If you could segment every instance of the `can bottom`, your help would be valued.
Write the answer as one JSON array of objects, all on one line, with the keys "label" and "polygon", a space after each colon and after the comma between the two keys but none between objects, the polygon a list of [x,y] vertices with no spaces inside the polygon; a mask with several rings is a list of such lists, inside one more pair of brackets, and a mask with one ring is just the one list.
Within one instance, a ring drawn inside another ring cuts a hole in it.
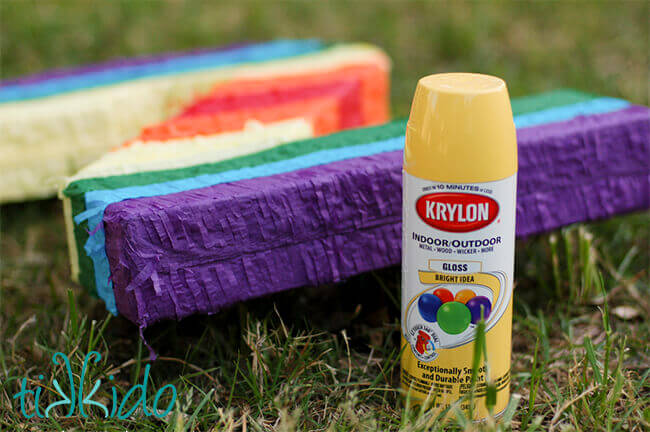
[{"label": "can bottom", "polygon": [[[507,409],[508,405],[508,404],[500,411],[491,417],[497,422],[499,422]],[[418,407],[422,404],[423,400],[418,398],[411,398],[411,409]],[[483,418],[472,420],[472,422],[477,424],[481,423],[485,423],[489,417],[483,417]],[[402,396],[402,400],[406,397]]]}]

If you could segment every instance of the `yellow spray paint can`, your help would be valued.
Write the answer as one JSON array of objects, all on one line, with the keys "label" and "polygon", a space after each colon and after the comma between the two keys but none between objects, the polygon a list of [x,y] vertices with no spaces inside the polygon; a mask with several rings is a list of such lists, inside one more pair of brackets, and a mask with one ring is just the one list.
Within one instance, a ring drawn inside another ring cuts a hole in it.
[{"label": "yellow spray paint can", "polygon": [[427,76],[418,82],[407,127],[403,173],[403,242],[401,331],[402,335],[401,386],[416,404],[428,400],[434,410],[442,410],[456,403],[463,412],[469,410],[475,327],[482,317],[485,321],[488,368],[481,362],[473,400],[473,419],[480,420],[488,415],[485,399],[486,384],[489,380],[497,389],[494,414],[504,411],[509,399],[516,198],[517,150],[515,129],[506,83],[498,78],[481,74],[450,73]]}]

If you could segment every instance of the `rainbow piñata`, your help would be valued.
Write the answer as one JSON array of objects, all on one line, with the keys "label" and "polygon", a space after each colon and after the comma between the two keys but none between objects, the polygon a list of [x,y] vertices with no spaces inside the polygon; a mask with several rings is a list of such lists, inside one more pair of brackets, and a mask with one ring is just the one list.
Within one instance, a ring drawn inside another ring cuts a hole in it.
[{"label": "rainbow pi\u00f1ata", "polygon": [[[282,143],[329,133],[343,129],[383,123],[388,120],[389,63],[384,54],[376,50],[359,48],[350,56],[322,56],[329,61],[321,62],[319,70],[294,68],[282,75],[272,75],[266,78],[245,78],[220,83],[174,118],[160,124],[144,128],[138,137],[113,150],[69,179],[65,195],[76,197],[80,187],[103,189],[104,181],[130,174],[127,195],[148,196],[155,188],[142,191],[136,178],[166,171],[171,181],[178,170],[191,170],[197,162],[214,163],[274,147]],[[110,272],[104,248],[96,249],[86,239],[89,233],[81,226],[74,227],[71,217],[66,217],[73,273],[73,277],[92,290],[96,287],[98,293],[106,302],[110,310],[116,311],[109,280]],[[99,226],[104,208],[89,207],[79,215],[76,199],[64,199],[65,215],[74,214],[77,220],[88,219],[88,226]],[[179,191],[187,189],[187,181],[178,182]],[[92,231],[93,239],[101,237],[104,233]]]},{"label": "rainbow pi\u00f1ata", "polygon": [[239,78],[258,78],[284,74],[292,70],[317,71],[334,58],[354,58],[358,55],[361,61],[370,53],[379,51],[366,45],[325,45],[315,40],[281,40],[264,43],[234,45],[216,49],[121,60],[73,69],[51,71],[38,75],[0,82],[0,191],[0,203],[48,196],[53,194],[63,178],[72,174],[113,147],[136,135],[143,126],[167,119],[194,98],[197,93],[203,93],[219,82]]},{"label": "rainbow pi\u00f1ata", "polygon": [[[399,263],[401,251],[401,176],[405,121],[396,121],[380,126],[346,131],[324,137],[287,143],[252,153],[207,163],[199,157],[192,166],[72,181],[63,193],[70,201],[70,224],[74,217],[76,249],[107,258],[107,275],[92,279],[103,298],[142,329],[158,321],[211,313],[240,301],[296,287],[336,282],[363,272]],[[650,110],[621,100],[567,91],[558,91],[512,101],[519,146],[517,235],[524,236],[551,230],[570,223],[593,220],[650,206]],[[83,273],[90,274],[98,270],[85,255],[77,256]]]}]

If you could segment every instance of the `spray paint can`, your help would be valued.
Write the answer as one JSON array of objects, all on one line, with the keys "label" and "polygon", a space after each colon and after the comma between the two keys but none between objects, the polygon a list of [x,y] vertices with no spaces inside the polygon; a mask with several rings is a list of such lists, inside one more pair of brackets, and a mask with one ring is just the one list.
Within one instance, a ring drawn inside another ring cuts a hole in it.
[{"label": "spray paint can", "polygon": [[455,404],[463,411],[469,411],[473,352],[477,324],[484,318],[488,368],[481,360],[474,392],[472,411],[475,420],[488,416],[485,399],[487,381],[496,389],[496,402],[493,408],[497,415],[505,409],[509,399],[515,228],[517,156],[516,135],[506,83],[498,78],[481,74],[449,73],[424,77],[418,82],[407,127],[404,155],[403,185],[402,336],[401,384],[415,403],[430,402],[432,409],[441,410]]}]

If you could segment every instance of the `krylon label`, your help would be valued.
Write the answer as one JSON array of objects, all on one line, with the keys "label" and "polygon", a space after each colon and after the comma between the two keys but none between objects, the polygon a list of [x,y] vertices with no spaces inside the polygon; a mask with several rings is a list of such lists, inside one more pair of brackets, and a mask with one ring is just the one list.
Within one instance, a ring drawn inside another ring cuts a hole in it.
[{"label": "krylon label", "polygon": [[[480,416],[486,415],[483,399],[488,377],[497,387],[498,412],[506,406],[509,380],[511,327],[515,228],[516,175],[497,181],[478,183],[448,183],[425,180],[404,173],[402,317],[402,344],[406,345],[402,358],[402,387],[417,399],[434,398],[434,408],[445,408],[462,398],[471,388],[473,344],[478,321],[485,320],[489,365],[477,376],[476,401]],[[462,402],[460,408],[465,409],[468,402]]]},{"label": "krylon label", "polygon": [[493,199],[482,194],[453,193],[434,193],[421,196],[416,203],[416,209],[419,216],[427,225],[448,232],[468,232],[478,230],[492,223],[496,218],[499,212],[499,204]]}]

